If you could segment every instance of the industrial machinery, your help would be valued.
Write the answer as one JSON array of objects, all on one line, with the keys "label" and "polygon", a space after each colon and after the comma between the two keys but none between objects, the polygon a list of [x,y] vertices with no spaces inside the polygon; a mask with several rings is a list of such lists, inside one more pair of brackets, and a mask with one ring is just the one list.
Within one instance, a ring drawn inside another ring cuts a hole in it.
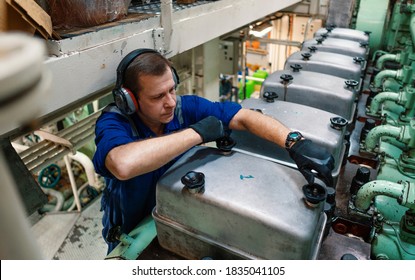
[{"label": "industrial machinery", "polygon": [[[321,186],[308,186],[303,176],[293,169],[250,155],[236,152],[224,156],[219,148],[201,147],[192,150],[172,167],[173,172],[169,172],[160,180],[157,190],[157,204],[153,214],[157,228],[158,240],[162,246],[188,259],[201,259],[205,257],[216,259],[317,259],[327,218],[323,210],[324,191],[309,201],[309,207],[303,200],[302,187],[310,189],[310,194],[315,190],[325,189]],[[290,215],[277,215],[285,211],[286,207],[290,207]],[[275,184],[276,181],[285,182],[282,184]],[[264,169],[272,172],[264,174]],[[292,223],[297,224],[293,228]]]},{"label": "industrial machinery", "polygon": [[292,64],[289,70],[282,70],[273,72],[263,83],[261,89],[260,97],[269,103],[274,99],[278,101],[286,101],[305,105],[336,114],[346,119],[349,123],[353,123],[357,110],[357,100],[360,95],[360,85],[358,81],[354,80],[348,80],[331,75],[310,71],[303,71],[301,65],[297,64]]},{"label": "industrial machinery", "polygon": [[[93,139],[95,122],[101,110],[111,99],[109,93],[115,81],[115,69],[122,57],[131,50],[144,47],[156,49],[174,61],[182,80],[178,94],[199,94],[211,99],[217,98],[217,93],[203,95],[213,89],[212,82],[223,72],[218,65],[223,63],[235,73],[227,73],[242,93],[246,92],[247,83],[259,87],[258,94],[235,96],[244,108],[254,110],[277,119],[292,129],[301,131],[305,137],[327,148],[335,157],[334,186],[327,186],[317,178],[314,184],[308,184],[289,157],[287,151],[246,132],[233,131],[224,139],[190,149],[166,172],[157,185],[157,203],[152,215],[146,218],[131,233],[113,232],[111,237],[121,242],[105,259],[333,259],[415,260],[415,87],[414,79],[415,5],[411,1],[363,0],[358,1],[342,27],[327,20],[322,28],[313,29],[309,19],[298,42],[293,37],[273,39],[250,35],[249,30],[272,27],[285,11],[290,15],[304,4],[310,8],[319,1],[269,1],[260,7],[253,0],[233,1],[199,1],[191,6],[164,1],[132,1],[128,17],[105,26],[74,30],[46,40],[48,54],[43,64],[53,75],[51,79],[47,74],[23,75],[26,83],[44,89],[47,85],[52,95],[51,100],[38,105],[40,114],[31,123],[1,121],[2,152],[16,163],[10,167],[13,178],[26,178],[25,182],[16,186],[22,196],[27,216],[42,215],[64,211],[82,213],[87,203],[96,201],[104,186],[102,180],[91,170],[90,157],[94,150]],[[270,69],[265,67],[255,75],[247,72],[248,42],[255,40],[267,48],[249,48],[249,53],[284,61],[284,68],[261,75]],[[14,103],[8,94],[17,91],[2,85],[10,85],[6,78],[0,75],[0,105]],[[68,201],[54,189],[65,172],[73,197]],[[202,33],[188,26],[205,26],[206,22],[212,23],[226,15],[234,20],[221,20],[219,29],[216,24]],[[26,67],[42,72],[36,56],[32,56],[33,64]],[[374,17],[370,8],[375,2],[383,10]],[[270,36],[279,33],[284,26],[280,21]],[[344,9],[330,9],[331,13],[344,14]],[[293,26],[288,26],[287,33],[293,32]],[[77,177],[84,177],[81,187]],[[219,36],[223,43],[217,48]],[[29,80],[41,77],[37,83]],[[333,8],[336,1],[328,1]],[[333,14],[325,19],[336,18]],[[35,254],[28,257],[40,258]]]}]

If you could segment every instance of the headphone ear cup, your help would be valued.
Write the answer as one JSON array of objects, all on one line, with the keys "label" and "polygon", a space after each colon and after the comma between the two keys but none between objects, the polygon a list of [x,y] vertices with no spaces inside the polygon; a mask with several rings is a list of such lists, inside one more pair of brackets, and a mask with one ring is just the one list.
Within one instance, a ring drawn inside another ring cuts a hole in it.
[{"label": "headphone ear cup", "polygon": [[138,104],[136,99],[134,95],[129,89],[122,87],[120,88],[113,91],[113,92],[115,103],[118,108],[123,114],[127,114],[130,115],[138,111]]},{"label": "headphone ear cup", "polygon": [[180,80],[177,72],[175,68],[173,67],[171,67],[173,77],[175,84],[175,88],[178,88],[176,87],[180,84]]}]

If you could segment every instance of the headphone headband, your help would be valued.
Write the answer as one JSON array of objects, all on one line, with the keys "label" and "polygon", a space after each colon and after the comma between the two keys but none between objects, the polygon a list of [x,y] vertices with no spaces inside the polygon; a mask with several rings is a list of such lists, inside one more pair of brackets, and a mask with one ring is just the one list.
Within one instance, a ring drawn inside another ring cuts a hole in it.
[{"label": "headphone headband", "polygon": [[129,65],[130,65],[135,58],[144,53],[157,53],[159,54],[156,50],[144,48],[140,49],[138,49],[130,52],[122,59],[117,68],[117,78],[115,88],[118,89],[122,87],[123,83],[124,73]]}]

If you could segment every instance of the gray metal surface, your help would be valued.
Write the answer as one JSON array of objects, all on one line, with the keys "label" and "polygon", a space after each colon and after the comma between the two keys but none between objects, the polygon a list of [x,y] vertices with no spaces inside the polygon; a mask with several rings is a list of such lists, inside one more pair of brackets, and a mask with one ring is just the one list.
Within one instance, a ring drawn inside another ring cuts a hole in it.
[{"label": "gray metal surface", "polygon": [[[240,258],[247,259],[316,259],[321,245],[322,233],[326,218],[321,206],[313,208],[305,204],[302,188],[306,183],[305,179],[297,170],[252,156],[236,152],[226,155],[214,148],[206,147],[195,147],[185,154],[177,163],[172,166],[158,182],[156,196],[156,207],[153,213],[156,223],[158,239],[162,247],[189,259],[200,259],[208,256],[214,259]],[[205,177],[205,193],[192,194],[183,185],[180,178],[190,171],[202,172]]]},{"label": "gray metal surface", "polygon": [[318,40],[323,38],[315,38],[307,40],[303,42],[301,50],[304,51],[309,51],[309,47],[316,47],[319,51],[335,53],[341,54],[353,57],[361,57],[367,59],[369,52],[369,48],[363,45],[359,42],[354,41],[345,39],[337,38],[333,38],[329,37],[320,42]]},{"label": "gray metal surface", "polygon": [[72,229],[81,213],[73,212],[71,213],[53,213],[45,215],[39,222],[32,226],[32,232],[40,247],[43,255],[45,259],[51,260],[59,249],[66,238],[68,234]]},{"label": "gray metal surface", "polygon": [[[345,130],[338,130],[331,127],[330,122],[330,118],[338,116],[334,114],[318,109],[303,105],[289,102],[277,101],[269,103],[261,99],[256,99],[253,98],[244,100],[241,104],[244,108],[258,110],[267,115],[280,121],[292,130],[297,130],[301,132],[305,138],[312,140],[313,142],[326,148],[332,153],[335,160],[335,167],[332,174],[334,178],[338,177],[340,170],[345,147],[343,142]],[[278,162],[282,164],[296,168],[295,164],[285,149],[279,147],[275,144],[250,133],[245,131],[233,131],[231,136],[236,142],[234,149],[251,153],[267,158],[269,160]]]},{"label": "gray metal surface", "polygon": [[326,34],[330,38],[338,38],[356,41],[357,42],[366,42],[368,43],[370,39],[370,36],[368,35],[363,31],[353,29],[336,27],[329,32],[326,28],[321,28],[317,30],[314,34],[314,37],[319,37],[324,34]]},{"label": "gray metal surface", "polygon": [[290,65],[297,64],[301,65],[303,70],[308,71],[312,71],[335,76],[345,79],[350,79],[355,80],[360,82],[362,74],[363,67],[361,63],[354,62],[354,58],[348,56],[334,53],[324,52],[319,51],[312,53],[310,59],[304,59],[302,55],[308,53],[303,51],[299,51],[294,53],[288,57],[285,63],[284,69],[290,69]]},{"label": "gray metal surface", "polygon": [[100,196],[81,212],[60,212],[47,214],[38,222],[31,227],[35,238],[42,250],[44,257],[49,260],[53,259],[60,260],[103,260],[107,252],[107,246],[102,236],[102,212],[100,212]]},{"label": "gray metal surface", "polygon": [[[277,100],[284,101],[306,105],[338,115],[346,119],[350,124],[353,120],[356,109],[357,90],[347,86],[345,79],[327,74],[309,71],[291,71],[287,69],[274,72],[266,78],[262,85],[260,94],[261,98],[265,92],[276,94]],[[280,77],[284,75],[290,75],[293,79],[286,85]]]}]

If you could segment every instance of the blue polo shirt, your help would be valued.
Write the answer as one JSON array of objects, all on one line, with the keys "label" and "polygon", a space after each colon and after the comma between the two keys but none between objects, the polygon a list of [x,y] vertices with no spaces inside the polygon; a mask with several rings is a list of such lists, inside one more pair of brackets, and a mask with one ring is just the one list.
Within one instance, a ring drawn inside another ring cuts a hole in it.
[{"label": "blue polo shirt", "polygon": [[[130,115],[131,121],[135,124],[138,134],[134,133],[129,120],[122,115],[112,112],[103,112],[96,122],[95,133],[96,152],[93,158],[93,162],[96,172],[105,178],[106,182],[106,187],[103,193],[101,204],[101,208],[104,212],[103,219],[103,236],[109,246],[108,253],[112,251],[119,242],[107,242],[107,236],[108,232],[112,227],[120,226],[123,233],[128,233],[136,227],[142,219],[150,214],[155,205],[155,194],[156,184],[159,179],[166,171],[180,156],[155,171],[135,177],[131,179],[123,181],[117,179],[109,172],[105,166],[105,159],[109,151],[118,146],[139,140],[156,136],[149,128],[142,123],[137,114]],[[178,100],[176,109],[173,120],[166,125],[164,135],[184,129],[208,116],[214,116],[221,120],[225,126],[228,126],[230,121],[233,117],[241,108],[239,104],[231,102],[219,103],[221,102],[212,102],[206,99],[196,96],[185,95],[187,96],[177,96]]]}]

